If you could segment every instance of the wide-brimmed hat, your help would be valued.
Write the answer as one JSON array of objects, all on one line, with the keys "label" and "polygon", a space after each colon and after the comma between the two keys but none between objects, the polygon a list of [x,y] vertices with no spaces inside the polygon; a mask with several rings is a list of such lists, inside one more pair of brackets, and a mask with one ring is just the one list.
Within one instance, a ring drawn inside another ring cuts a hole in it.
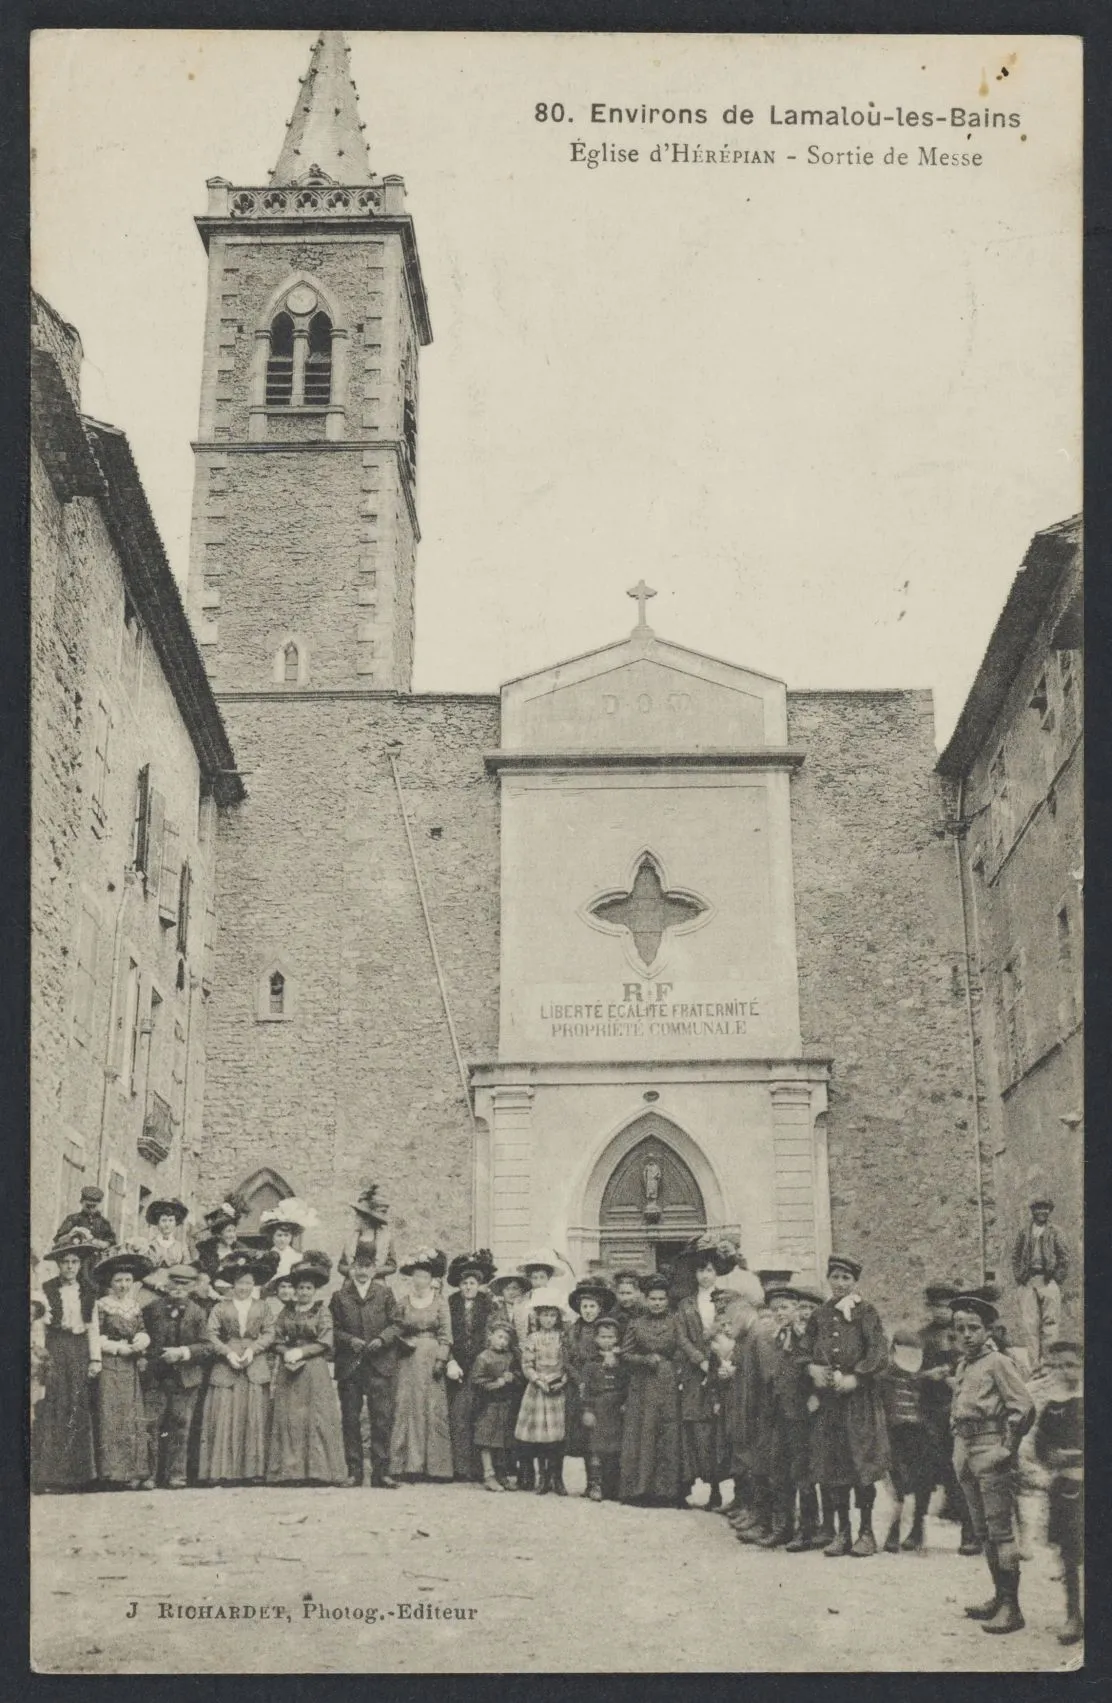
[{"label": "wide-brimmed hat", "polygon": [[243,1215],[237,1212],[232,1204],[225,1202],[204,1214],[204,1224],[211,1235],[215,1236],[219,1230],[229,1225],[237,1225]]},{"label": "wide-brimmed hat", "polygon": [[723,1276],[735,1268],[739,1262],[740,1250],[736,1241],[729,1237],[713,1233],[707,1233],[693,1240],[682,1249],[677,1262],[686,1264],[693,1270],[704,1264],[711,1264],[717,1275]]},{"label": "wide-brimmed hat", "polygon": [[527,1293],[529,1289],[528,1279],[523,1272],[514,1270],[494,1277],[488,1285],[493,1295],[502,1295],[507,1285],[512,1282],[522,1289],[523,1293]]},{"label": "wide-brimmed hat", "polygon": [[145,1219],[148,1224],[155,1225],[163,1215],[172,1215],[178,1225],[182,1224],[189,1215],[189,1209],[179,1198],[153,1200],[148,1204],[145,1214]]},{"label": "wide-brimmed hat", "polygon": [[332,1266],[331,1258],[326,1254],[316,1250],[311,1250],[304,1253],[298,1264],[292,1267],[288,1275],[291,1281],[296,1284],[305,1281],[312,1281],[318,1288],[330,1281]]},{"label": "wide-brimmed hat", "polygon": [[530,1299],[530,1311],[534,1313],[546,1308],[556,1310],[562,1317],[566,1303],[563,1296],[558,1290],[546,1285],[532,1292]]},{"label": "wide-brimmed hat", "polygon": [[279,1228],[287,1229],[293,1234],[312,1228],[318,1228],[320,1223],[319,1215],[314,1207],[299,1197],[290,1195],[260,1215],[260,1230],[268,1234]]},{"label": "wide-brimmed hat", "polygon": [[616,1297],[613,1290],[600,1280],[593,1278],[587,1278],[580,1281],[567,1297],[567,1305],[578,1314],[583,1299],[589,1298],[597,1301],[603,1315],[615,1304]]},{"label": "wide-brimmed hat", "polygon": [[1052,1212],[1055,1205],[1053,1199],[1047,1196],[1039,1196],[1032,1199],[1029,1204],[1029,1210],[1044,1208]]},{"label": "wide-brimmed hat", "polygon": [[99,1205],[104,1198],[104,1190],[97,1185],[85,1185],[80,1192],[80,1199],[83,1204]]},{"label": "wide-brimmed hat", "polygon": [[250,1274],[255,1281],[267,1282],[273,1268],[260,1270],[260,1262],[257,1254],[246,1248],[236,1248],[220,1265],[213,1280],[230,1284],[243,1274]]},{"label": "wide-brimmed hat", "polygon": [[495,1264],[491,1250],[483,1248],[476,1251],[455,1256],[447,1268],[447,1281],[450,1287],[458,1288],[464,1277],[468,1275],[475,1275],[481,1284],[488,1284],[495,1274]]},{"label": "wide-brimmed hat", "polygon": [[124,1249],[112,1251],[94,1266],[92,1275],[99,1284],[108,1284],[114,1276],[123,1271],[127,1271],[135,1280],[141,1280],[154,1270],[153,1262],[145,1255],[137,1251]]},{"label": "wide-brimmed hat", "polygon": [[533,1250],[522,1258],[520,1262],[520,1268],[523,1273],[531,1269],[543,1267],[548,1270],[550,1277],[554,1276],[566,1264],[552,1247],[541,1247]]},{"label": "wide-brimmed hat", "polygon": [[987,1328],[998,1321],[998,1312],[993,1303],[980,1294],[968,1293],[953,1298],[950,1304],[952,1313],[961,1311],[974,1313]]},{"label": "wide-brimmed hat", "polygon": [[369,1182],[360,1192],[358,1198],[350,1203],[351,1209],[367,1221],[375,1225],[382,1226],[386,1224],[390,1208],[388,1204],[379,1198],[379,1185]]},{"label": "wide-brimmed hat", "polygon": [[262,1293],[269,1297],[276,1297],[278,1288],[282,1284],[292,1282],[292,1276],[291,1271],[270,1278],[262,1288]]},{"label": "wide-brimmed hat", "polygon": [[765,1299],[767,1303],[777,1298],[785,1298],[797,1303],[802,1297],[802,1292],[794,1286],[785,1282],[769,1283],[765,1290]]},{"label": "wide-brimmed hat", "polygon": [[790,1283],[793,1273],[790,1268],[759,1268],[755,1274],[760,1282],[767,1296],[768,1289],[777,1285]]},{"label": "wide-brimmed hat", "polygon": [[403,1275],[410,1275],[419,1268],[429,1272],[432,1277],[439,1278],[444,1276],[447,1262],[445,1254],[441,1250],[423,1247],[399,1262],[399,1272]]},{"label": "wide-brimmed hat", "polygon": [[43,1255],[44,1259],[56,1262],[68,1254],[75,1254],[84,1259],[103,1253],[108,1244],[92,1236],[91,1232],[76,1226]]},{"label": "wide-brimmed hat", "polygon": [[924,1296],[928,1304],[943,1303],[948,1304],[961,1290],[961,1285],[947,1281],[936,1281],[927,1285],[924,1291]]},{"label": "wide-brimmed hat", "polygon": [[863,1269],[863,1263],[850,1257],[838,1254],[830,1254],[827,1263],[827,1272],[828,1276],[834,1269],[841,1269],[849,1272],[855,1281],[859,1278]]}]

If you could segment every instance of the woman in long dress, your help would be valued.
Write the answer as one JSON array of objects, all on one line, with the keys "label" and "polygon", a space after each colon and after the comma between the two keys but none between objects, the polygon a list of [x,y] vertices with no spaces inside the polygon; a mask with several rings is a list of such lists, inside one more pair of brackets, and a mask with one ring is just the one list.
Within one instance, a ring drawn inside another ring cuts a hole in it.
[{"label": "woman in long dress", "polygon": [[57,1266],[58,1274],[42,1283],[42,1293],[47,1308],[44,1327],[44,1391],[32,1432],[32,1488],[37,1492],[77,1491],[86,1487],[96,1477],[92,1413],[92,1389],[102,1367],[96,1316],[96,1291],[87,1274],[89,1262],[105,1250],[105,1244],[93,1238],[90,1232],[77,1227],[43,1256]]},{"label": "woman in long dress", "polygon": [[145,1295],[139,1284],[152,1268],[144,1254],[124,1250],[107,1255],[94,1269],[94,1279],[108,1290],[95,1303],[102,1362],[95,1403],[97,1474],[100,1482],[136,1489],[154,1487],[139,1363],[150,1342],[142,1311]]},{"label": "woman in long dress", "polygon": [[400,1265],[401,1274],[409,1278],[410,1289],[399,1301],[397,1313],[399,1357],[389,1471],[392,1478],[451,1480],[453,1467],[446,1391],[444,1378],[451,1347],[450,1315],[447,1303],[433,1287],[433,1278],[443,1276],[447,1261],[438,1250],[423,1250]]},{"label": "woman in long dress", "polygon": [[348,1475],[343,1446],[339,1400],[328,1366],[333,1356],[333,1323],[331,1311],[318,1291],[330,1280],[331,1263],[325,1254],[308,1253],[288,1274],[295,1291],[294,1303],[284,1306],[274,1328],[274,1372],[267,1470],[267,1483],[346,1484]]},{"label": "woman in long dress", "polygon": [[629,1390],[624,1414],[620,1474],[620,1497],[623,1502],[675,1507],[682,1506],[681,1483],[680,1374],[684,1354],[675,1316],[669,1312],[668,1280],[660,1273],[643,1280],[647,1313],[628,1324],[622,1346],[622,1363],[630,1375]]},{"label": "woman in long dress", "polygon": [[231,1293],[212,1308],[207,1322],[207,1335],[216,1352],[202,1419],[198,1472],[198,1482],[213,1484],[261,1483],[266,1476],[271,1370],[268,1354],[275,1335],[266,1303],[252,1298],[257,1276],[256,1263],[247,1251],[234,1254],[220,1269],[218,1278],[231,1283]]}]

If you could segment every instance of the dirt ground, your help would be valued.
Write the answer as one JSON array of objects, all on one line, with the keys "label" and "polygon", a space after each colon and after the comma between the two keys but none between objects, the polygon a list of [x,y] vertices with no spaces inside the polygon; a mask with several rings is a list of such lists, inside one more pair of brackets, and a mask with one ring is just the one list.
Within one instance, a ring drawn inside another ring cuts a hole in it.
[{"label": "dirt ground", "polygon": [[[957,1527],[931,1519],[926,1553],[837,1561],[739,1546],[724,1519],[699,1511],[644,1510],[522,1493],[495,1496],[474,1485],[420,1485],[392,1491],[278,1488],[38,1497],[32,1504],[32,1647],[36,1671],[61,1674],[390,1672],[413,1673],[656,1671],[1059,1671],[1081,1665],[1080,1652],[1055,1642],[1063,1606],[1055,1556],[1039,1540],[1040,1498],[1025,1499],[1032,1560],[1023,1567],[1024,1632],[1001,1639],[987,1636],[960,1609],[990,1593],[983,1561],[957,1557]],[[877,1529],[884,1534],[886,1507],[879,1502]]]}]

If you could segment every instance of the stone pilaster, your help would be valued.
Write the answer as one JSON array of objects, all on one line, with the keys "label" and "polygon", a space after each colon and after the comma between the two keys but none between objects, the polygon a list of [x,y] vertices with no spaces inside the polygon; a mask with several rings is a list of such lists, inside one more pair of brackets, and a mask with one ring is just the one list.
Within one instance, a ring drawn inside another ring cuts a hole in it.
[{"label": "stone pilaster", "polygon": [[797,1273],[816,1273],[818,1265],[816,1169],[814,1143],[814,1113],[812,1089],[806,1082],[779,1082],[771,1086],[774,1171],[774,1209],[777,1259]]},{"label": "stone pilaster", "polygon": [[492,1089],[490,1189],[490,1213],[491,1247],[501,1270],[515,1264],[528,1249],[532,1238],[532,1207],[531,1194],[533,1147],[531,1124],[534,1090],[530,1087],[507,1087]]}]

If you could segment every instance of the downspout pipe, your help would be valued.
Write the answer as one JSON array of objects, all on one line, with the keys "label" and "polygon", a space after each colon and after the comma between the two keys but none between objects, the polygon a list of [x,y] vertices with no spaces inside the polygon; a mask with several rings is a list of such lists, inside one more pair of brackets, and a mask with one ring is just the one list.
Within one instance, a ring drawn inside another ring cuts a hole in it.
[{"label": "downspout pipe", "polygon": [[980,1282],[984,1284],[987,1259],[982,1152],[982,1137],[976,1047],[976,1038],[971,979],[971,956],[968,913],[962,847],[968,827],[964,817],[965,779],[963,775],[959,781],[953,837],[962,929],[963,972],[972,1095],[973,1155],[978,1218]]}]

